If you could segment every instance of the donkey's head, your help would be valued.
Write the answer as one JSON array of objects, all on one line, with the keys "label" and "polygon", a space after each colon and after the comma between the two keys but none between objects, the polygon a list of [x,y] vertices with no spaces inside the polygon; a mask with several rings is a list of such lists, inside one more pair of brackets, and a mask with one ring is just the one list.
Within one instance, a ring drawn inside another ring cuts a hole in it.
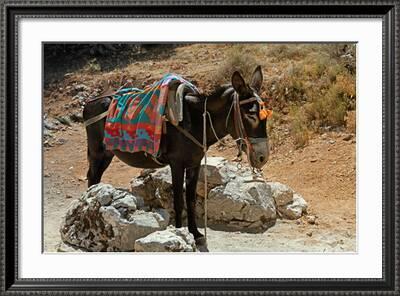
[{"label": "donkey's head", "polygon": [[241,144],[239,149],[246,153],[249,161],[252,166],[259,169],[263,167],[268,160],[269,156],[269,146],[267,130],[267,119],[269,111],[264,108],[264,103],[258,94],[261,88],[263,80],[263,75],[260,65],[254,71],[250,84],[246,83],[241,75],[238,71],[234,72],[232,76],[232,85],[235,91],[233,100],[233,105],[235,108],[231,111],[235,113],[233,117],[234,123],[234,129],[231,128],[231,135],[236,139],[244,139],[239,141]]}]

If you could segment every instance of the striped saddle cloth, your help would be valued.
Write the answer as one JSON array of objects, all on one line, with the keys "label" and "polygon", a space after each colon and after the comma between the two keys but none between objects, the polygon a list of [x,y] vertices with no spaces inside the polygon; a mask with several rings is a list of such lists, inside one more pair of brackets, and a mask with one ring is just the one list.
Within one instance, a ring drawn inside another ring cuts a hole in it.
[{"label": "striped saddle cloth", "polygon": [[131,153],[143,151],[157,157],[160,146],[162,130],[163,118],[166,112],[166,103],[170,101],[167,96],[171,96],[171,88],[176,89],[178,85],[183,84],[189,87],[195,92],[197,92],[196,87],[181,77],[175,74],[167,74],[162,79],[143,89],[133,88],[123,88],[113,95],[106,121],[104,143],[107,150],[118,150]]}]

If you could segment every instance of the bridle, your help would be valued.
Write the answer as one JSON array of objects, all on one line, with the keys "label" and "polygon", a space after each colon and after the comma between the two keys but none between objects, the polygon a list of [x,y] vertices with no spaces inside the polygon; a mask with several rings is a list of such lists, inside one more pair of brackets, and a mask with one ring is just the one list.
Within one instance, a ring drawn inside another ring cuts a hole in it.
[{"label": "bridle", "polygon": [[260,108],[259,115],[260,120],[265,120],[272,115],[272,110],[267,109],[263,100],[253,91],[253,96],[247,99],[240,101],[238,93],[234,92],[231,106],[226,119],[226,127],[228,126],[229,118],[233,108],[234,121],[233,119],[235,130],[237,137],[235,140],[238,145],[238,156],[240,156],[242,151],[243,143],[246,145],[246,153],[248,157],[253,150],[253,144],[261,141],[265,141],[265,139],[248,137],[248,136],[244,127],[240,106],[243,105],[254,102],[258,103]]}]

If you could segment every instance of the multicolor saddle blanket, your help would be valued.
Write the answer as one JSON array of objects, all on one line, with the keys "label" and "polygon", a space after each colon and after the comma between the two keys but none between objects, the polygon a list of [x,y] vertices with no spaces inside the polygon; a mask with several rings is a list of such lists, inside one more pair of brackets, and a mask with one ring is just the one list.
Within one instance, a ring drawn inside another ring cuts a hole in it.
[{"label": "multicolor saddle blanket", "polygon": [[154,156],[158,155],[160,145],[162,130],[163,118],[166,108],[170,86],[180,84],[186,84],[193,90],[197,91],[196,87],[178,75],[172,74],[167,74],[160,80],[142,90],[137,88],[123,88],[113,95],[105,125],[105,132],[104,143],[107,150],[118,150],[126,152],[137,152],[144,151]]}]

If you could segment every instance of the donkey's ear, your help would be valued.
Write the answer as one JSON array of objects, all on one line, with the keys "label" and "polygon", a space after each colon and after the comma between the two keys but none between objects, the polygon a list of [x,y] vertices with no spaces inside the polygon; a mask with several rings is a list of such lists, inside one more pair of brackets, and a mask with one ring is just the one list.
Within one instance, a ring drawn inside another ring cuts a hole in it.
[{"label": "donkey's ear", "polygon": [[239,72],[237,71],[235,71],[232,76],[231,81],[232,81],[232,85],[236,92],[240,95],[240,94],[244,94],[246,90],[246,84],[243,78]]},{"label": "donkey's ear", "polygon": [[263,76],[261,67],[259,64],[259,67],[258,65],[253,73],[252,77],[251,84],[250,84],[252,88],[253,88],[259,92],[261,88],[263,81]]}]

